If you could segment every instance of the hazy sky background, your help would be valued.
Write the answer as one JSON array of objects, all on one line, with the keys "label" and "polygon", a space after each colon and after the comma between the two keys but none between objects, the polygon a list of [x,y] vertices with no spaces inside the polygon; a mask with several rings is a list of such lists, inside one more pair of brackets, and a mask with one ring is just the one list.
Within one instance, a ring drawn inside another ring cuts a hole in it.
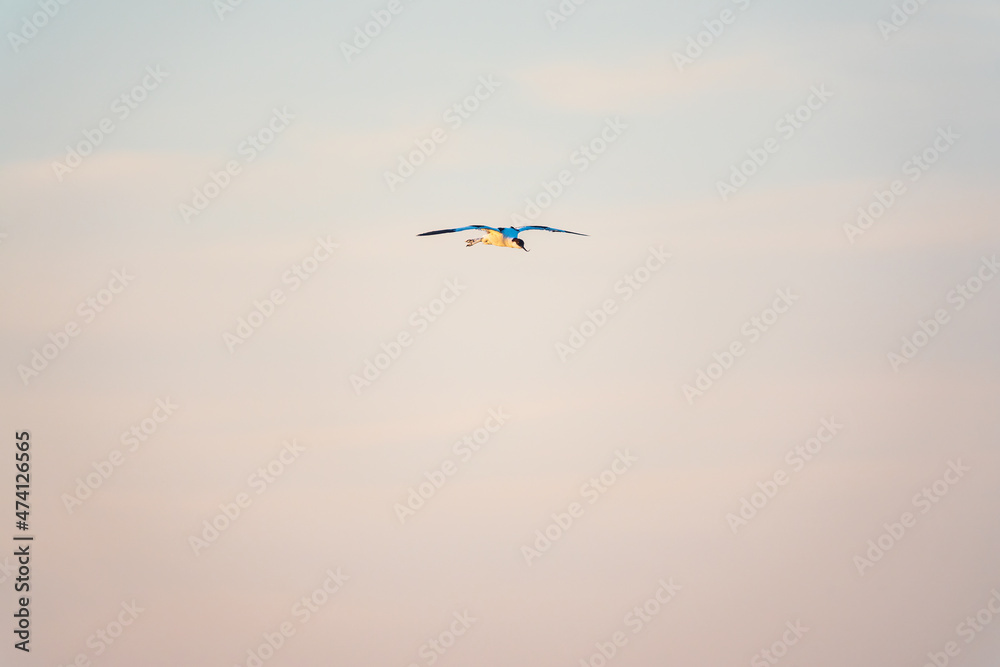
[{"label": "hazy sky background", "polygon": [[[286,620],[296,631],[264,665],[430,665],[420,647],[465,611],[478,620],[434,665],[579,665],[620,630],[628,637],[610,665],[748,665],[797,621],[809,629],[779,665],[921,666],[955,640],[957,667],[987,667],[1000,655],[1000,618],[967,641],[956,627],[999,591],[1000,279],[988,281],[959,311],[948,295],[1000,250],[997,210],[1000,5],[989,1],[928,2],[887,40],[877,26],[894,12],[892,2],[662,2],[589,0],[553,30],[546,17],[556,0],[473,3],[401,0],[402,12],[349,63],[340,47],[389,3],[243,2],[221,19],[210,0],[165,3],[69,2],[24,44],[10,43],[39,4],[13,0],[0,11],[0,128],[0,308],[3,506],[13,505],[13,433],[28,429],[32,439],[32,654],[0,647],[0,664],[67,665],[82,653],[96,665],[241,665]],[[526,232],[527,253],[463,243],[475,232],[416,239],[419,232],[469,224],[504,225],[565,168],[574,180],[536,222],[584,233],[589,237]],[[833,94],[727,202],[716,184],[778,132],[775,123],[807,101],[814,86]],[[458,471],[403,525],[393,507],[450,459]],[[243,169],[205,210],[186,222],[178,210],[231,159]],[[223,338],[277,287],[287,298],[247,341],[230,352]],[[392,192],[383,175],[440,126],[448,139]],[[939,308],[951,318],[911,361],[894,370],[887,358]],[[843,229],[898,178],[908,190],[853,244]],[[585,509],[564,534],[530,565],[521,550],[574,501]],[[694,63],[679,72],[673,57],[726,8],[736,17]],[[52,167],[106,117],[116,129],[61,182]],[[862,575],[854,560],[907,510],[917,523]],[[703,395],[689,402],[683,390],[736,340],[747,349]],[[735,534],[726,518],[779,471],[790,480]],[[349,381],[404,331],[414,340],[360,395]],[[556,348],[609,298],[618,308],[578,352],[563,360]],[[210,545],[196,553],[189,541],[242,492],[253,501]],[[661,578],[683,587],[638,634],[623,619],[656,592]],[[295,117],[251,163],[238,149],[278,108]],[[304,624],[291,609],[339,568],[350,579]],[[180,407],[134,452],[120,438],[167,398]],[[500,407],[510,418],[468,462],[452,449]],[[815,436],[824,417],[844,427],[797,473],[785,453]],[[638,460],[592,505],[580,486],[610,467],[619,449]],[[904,174],[904,164],[949,129],[959,138],[917,181]],[[249,478],[294,439],[305,450],[259,495]],[[969,469],[925,515],[911,499],[958,461]],[[315,248],[319,237],[340,245],[297,290],[282,277]],[[627,128],[583,173],[570,160],[612,120]],[[629,300],[614,285],[646,262],[652,246],[672,256]],[[64,498],[117,449],[124,462],[70,512]],[[70,321],[81,330],[35,378],[18,373]],[[757,341],[740,330],[774,302],[779,289],[799,298]],[[135,278],[89,323],[77,308],[123,270]],[[443,114],[475,91],[481,76],[501,84],[458,129]],[[100,656],[92,638],[133,601],[144,610]],[[124,120],[111,106],[146,77],[147,67],[167,75]],[[424,331],[411,321],[455,280],[465,289]],[[13,582],[0,556],[0,613],[12,627]]]}]

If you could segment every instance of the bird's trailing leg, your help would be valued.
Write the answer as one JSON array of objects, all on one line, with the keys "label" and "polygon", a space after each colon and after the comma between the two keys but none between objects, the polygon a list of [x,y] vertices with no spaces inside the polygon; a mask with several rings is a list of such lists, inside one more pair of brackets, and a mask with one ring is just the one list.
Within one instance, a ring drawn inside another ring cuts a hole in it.
[{"label": "bird's trailing leg", "polygon": [[474,245],[483,241],[483,237],[479,237],[481,238],[469,239],[466,241],[467,245],[467,247],[470,247]]}]

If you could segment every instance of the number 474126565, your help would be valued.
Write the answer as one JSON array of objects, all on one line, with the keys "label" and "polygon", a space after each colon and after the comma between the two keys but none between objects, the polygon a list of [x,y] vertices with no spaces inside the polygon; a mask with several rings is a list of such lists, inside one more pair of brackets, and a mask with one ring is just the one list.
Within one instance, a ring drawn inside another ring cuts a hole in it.
[{"label": "number 474126565", "polygon": [[29,475],[30,463],[30,457],[29,453],[30,445],[28,432],[18,432],[16,436],[16,440],[15,467],[17,471],[15,478],[16,497],[15,506],[17,520],[16,527],[22,530],[27,530],[27,524],[29,511],[28,496],[30,489],[30,479]]}]

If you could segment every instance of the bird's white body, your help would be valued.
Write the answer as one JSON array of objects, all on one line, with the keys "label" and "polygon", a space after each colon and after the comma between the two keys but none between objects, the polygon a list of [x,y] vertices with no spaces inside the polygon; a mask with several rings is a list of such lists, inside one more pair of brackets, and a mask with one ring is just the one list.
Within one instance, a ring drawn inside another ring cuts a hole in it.
[{"label": "bird's white body", "polygon": [[472,245],[477,242],[487,245],[491,245],[499,247],[518,248],[519,246],[514,242],[515,237],[506,236],[500,232],[492,230],[488,230],[480,239],[473,239],[469,240],[468,245]]}]

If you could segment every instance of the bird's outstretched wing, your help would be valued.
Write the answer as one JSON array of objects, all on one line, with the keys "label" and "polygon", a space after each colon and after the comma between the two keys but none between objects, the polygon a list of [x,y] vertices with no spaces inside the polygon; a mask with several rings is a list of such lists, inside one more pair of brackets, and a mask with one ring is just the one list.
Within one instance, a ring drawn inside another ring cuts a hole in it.
[{"label": "bird's outstretched wing", "polygon": [[553,232],[557,232],[568,233],[577,235],[588,236],[588,235],[571,231],[553,228],[545,226],[523,226],[513,228],[519,232],[531,230],[543,230]]},{"label": "bird's outstretched wing", "polygon": [[482,229],[495,231],[499,232],[499,229],[484,225],[470,225],[468,226],[452,229],[447,229],[431,231],[419,234],[416,236],[426,236],[442,234],[463,231],[473,229]]}]

